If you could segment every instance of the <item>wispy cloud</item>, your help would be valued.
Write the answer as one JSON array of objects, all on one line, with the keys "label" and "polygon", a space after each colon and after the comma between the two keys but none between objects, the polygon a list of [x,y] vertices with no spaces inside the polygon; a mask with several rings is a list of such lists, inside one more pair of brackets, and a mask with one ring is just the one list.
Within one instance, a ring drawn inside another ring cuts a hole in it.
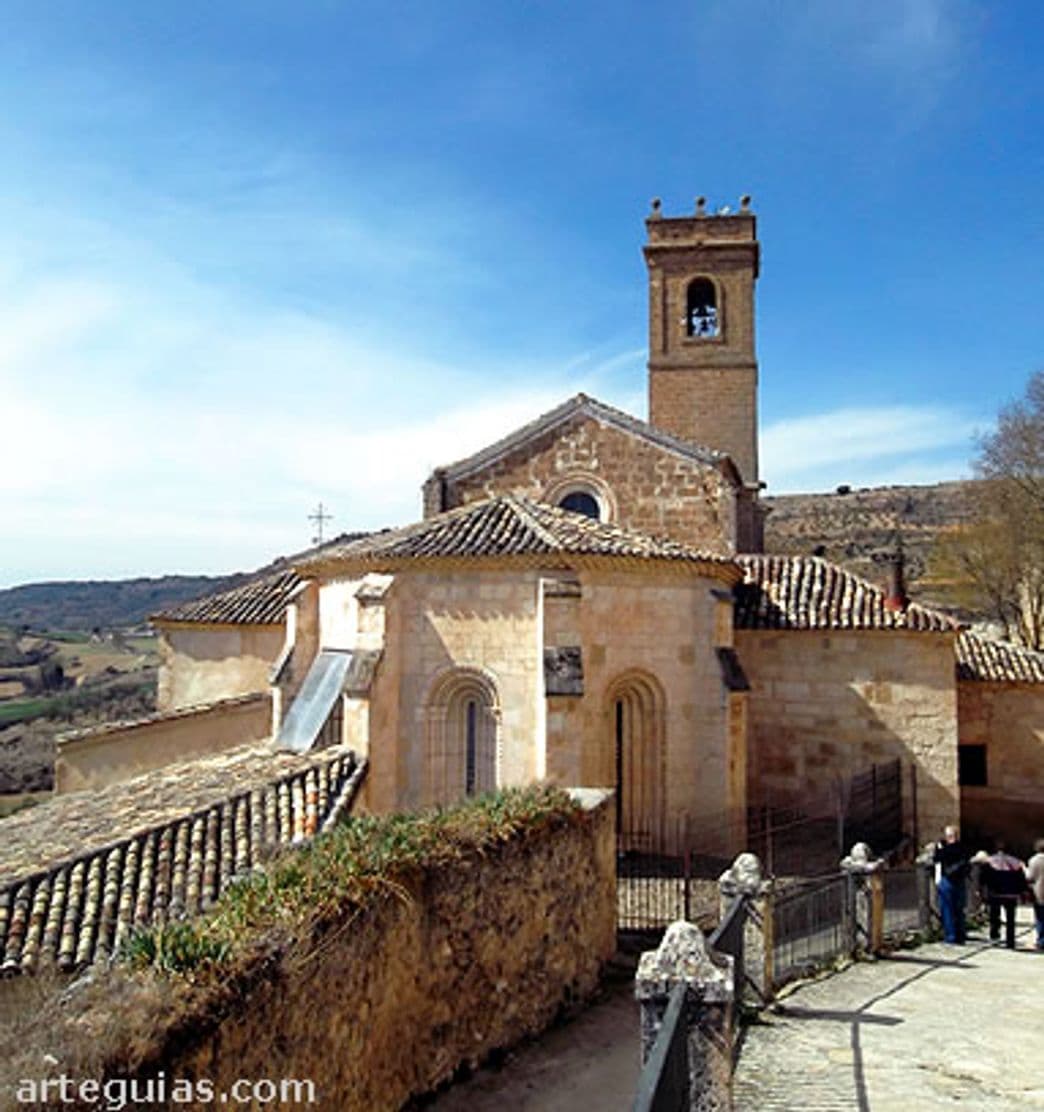
[{"label": "wispy cloud", "polygon": [[936,476],[952,478],[967,470],[966,463],[977,424],[973,418],[948,407],[926,406],[893,406],[864,408],[848,408],[774,422],[766,426],[761,437],[761,469],[771,493],[829,489],[844,483],[863,486],[910,481],[936,481]]}]

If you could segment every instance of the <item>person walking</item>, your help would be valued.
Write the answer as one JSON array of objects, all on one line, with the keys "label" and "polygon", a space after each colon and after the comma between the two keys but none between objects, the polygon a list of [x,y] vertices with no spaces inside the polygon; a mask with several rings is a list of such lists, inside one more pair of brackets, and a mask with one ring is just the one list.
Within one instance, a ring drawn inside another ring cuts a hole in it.
[{"label": "person walking", "polygon": [[1034,844],[1034,854],[1027,863],[1026,870],[1026,877],[1033,896],[1036,932],[1036,950],[1044,950],[1044,838],[1038,838]]},{"label": "person walking", "polygon": [[1020,860],[1007,852],[1004,841],[998,840],[995,844],[995,851],[983,863],[981,880],[986,892],[989,909],[989,928],[991,941],[998,941],[1000,937],[1000,921],[1002,908],[1005,915],[1005,943],[1008,949],[1015,949],[1015,922],[1017,905],[1027,886],[1025,867]]},{"label": "person walking", "polygon": [[959,839],[957,827],[945,826],[943,840],[936,844],[934,855],[938,901],[945,942],[952,944],[963,944],[966,938],[965,919],[966,883],[969,870],[969,856]]}]

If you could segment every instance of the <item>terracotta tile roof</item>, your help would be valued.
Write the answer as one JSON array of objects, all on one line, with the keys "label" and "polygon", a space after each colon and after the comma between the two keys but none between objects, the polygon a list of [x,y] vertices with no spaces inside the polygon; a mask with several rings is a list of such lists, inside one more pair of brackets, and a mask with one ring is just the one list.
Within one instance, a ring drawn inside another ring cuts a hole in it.
[{"label": "terracotta tile roof", "polygon": [[280,754],[267,745],[248,747],[165,769],[99,790],[62,796],[0,821],[0,972],[28,972],[49,961],[68,971],[113,954],[133,927],[198,913],[212,903],[231,881],[262,860],[272,847],[299,842],[332,825],[349,808],[366,767],[349,751],[338,747],[304,755]]},{"label": "terracotta tile roof", "polygon": [[327,549],[298,564],[300,571],[346,565],[361,569],[380,570],[419,560],[503,557],[534,557],[549,566],[570,565],[569,557],[610,557],[697,563],[737,575],[732,559],[699,551],[669,539],[653,537],[510,494],[472,503],[407,526],[370,535],[358,541]]},{"label": "terracotta tile roof", "polygon": [[944,613],[913,603],[901,612],[886,608],[884,590],[821,558],[805,556],[743,555],[735,558],[744,573],[744,580],[735,590],[735,624],[738,629],[796,629],[909,630],[923,632],[957,631],[960,624]]},{"label": "terracotta tile roof", "polygon": [[674,436],[646,422],[584,394],[580,393],[499,440],[468,457],[437,469],[438,473],[451,480],[463,478],[507,456],[568,422],[588,418],[654,444],[684,458],[699,461],[720,470],[734,470],[728,455],[711,448],[694,444]]},{"label": "terracotta tile roof", "polygon": [[155,623],[173,622],[255,624],[274,624],[282,621],[290,598],[302,582],[301,577],[290,568],[248,582],[236,588],[177,605],[151,616],[150,620]]},{"label": "terracotta tile roof", "polygon": [[298,561],[337,546],[365,537],[367,533],[353,532],[343,534],[323,544],[274,562],[268,569],[240,586],[172,606],[149,617],[156,624],[182,622],[209,624],[276,624],[283,620],[287,605],[303,579],[292,569]]},{"label": "terracotta tile roof", "polygon": [[959,680],[993,682],[1044,683],[1044,653],[1036,652],[1007,642],[991,640],[968,632],[962,632],[957,641],[957,675]]}]

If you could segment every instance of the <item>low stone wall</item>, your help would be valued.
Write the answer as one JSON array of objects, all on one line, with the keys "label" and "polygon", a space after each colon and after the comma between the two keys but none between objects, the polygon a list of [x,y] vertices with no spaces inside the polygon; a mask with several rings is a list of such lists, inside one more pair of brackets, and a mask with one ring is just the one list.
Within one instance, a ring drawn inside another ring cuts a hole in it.
[{"label": "low stone wall", "polygon": [[271,730],[271,700],[268,694],[252,694],[128,722],[114,723],[66,734],[58,739],[58,753],[55,766],[55,793],[60,794],[112,784],[173,763],[229,749],[266,738]]},{"label": "low stone wall", "polygon": [[304,955],[289,949],[280,959],[259,962],[248,987],[218,1021],[188,1014],[148,1072],[163,1069],[168,1077],[206,1077],[225,1090],[238,1078],[307,1078],[314,1082],[320,1108],[366,1112],[400,1108],[412,1095],[422,1094],[447,1081],[462,1064],[475,1064],[494,1051],[541,1031],[563,1010],[590,996],[615,945],[615,871],[612,810],[605,793],[582,793],[586,810],[574,820],[537,831],[517,830],[506,840],[459,863],[418,870],[413,880],[347,920],[332,922]]}]

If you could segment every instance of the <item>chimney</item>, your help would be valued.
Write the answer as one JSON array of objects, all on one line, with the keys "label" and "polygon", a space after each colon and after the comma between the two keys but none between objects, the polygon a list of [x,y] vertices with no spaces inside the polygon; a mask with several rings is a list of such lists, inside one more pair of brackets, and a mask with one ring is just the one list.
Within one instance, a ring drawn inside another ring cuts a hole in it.
[{"label": "chimney", "polygon": [[900,541],[896,548],[884,556],[883,562],[885,566],[887,575],[884,605],[887,610],[895,612],[904,612],[909,603],[905,582],[905,561],[903,549]]}]

